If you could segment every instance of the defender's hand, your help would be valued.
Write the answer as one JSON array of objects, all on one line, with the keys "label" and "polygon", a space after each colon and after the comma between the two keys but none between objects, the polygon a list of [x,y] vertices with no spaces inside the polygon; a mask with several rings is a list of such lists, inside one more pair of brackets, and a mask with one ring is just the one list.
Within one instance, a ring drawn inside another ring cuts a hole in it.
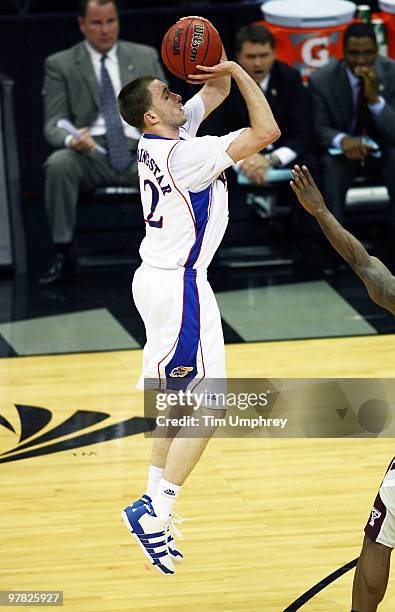
[{"label": "defender's hand", "polygon": [[320,212],[326,209],[326,206],[322,195],[315,183],[307,167],[303,165],[301,169],[298,165],[295,165],[292,170],[293,179],[290,184],[299,201],[308,212],[314,216]]}]

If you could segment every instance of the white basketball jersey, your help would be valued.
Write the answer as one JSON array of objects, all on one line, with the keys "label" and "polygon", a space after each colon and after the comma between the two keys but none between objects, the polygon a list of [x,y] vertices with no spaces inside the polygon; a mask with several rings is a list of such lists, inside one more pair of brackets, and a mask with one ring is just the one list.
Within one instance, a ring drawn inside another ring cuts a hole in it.
[{"label": "white basketball jersey", "polygon": [[224,235],[228,220],[228,199],[226,179],[223,171],[234,163],[226,151],[230,144],[244,130],[239,130],[222,137],[207,136],[201,137],[195,136],[205,112],[203,100],[198,93],[184,105],[188,120],[180,129],[180,139],[171,139],[145,133],[141,138],[138,145],[137,154],[140,189],[146,228],[146,235],[141,244],[140,253],[142,261],[157,268],[172,269],[180,267],[199,269],[206,269],[211,261]]}]

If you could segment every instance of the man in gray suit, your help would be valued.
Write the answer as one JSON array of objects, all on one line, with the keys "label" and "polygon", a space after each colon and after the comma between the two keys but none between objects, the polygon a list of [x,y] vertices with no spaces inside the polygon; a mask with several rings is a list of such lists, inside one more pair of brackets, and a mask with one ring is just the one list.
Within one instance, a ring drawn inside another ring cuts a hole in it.
[{"label": "man in gray suit", "polygon": [[[39,282],[44,286],[60,280],[73,278],[76,271],[76,260],[72,244],[75,225],[78,193],[107,185],[138,185],[136,158],[135,154],[140,133],[122,121],[117,108],[116,97],[123,86],[135,78],[150,73],[164,81],[164,75],[155,49],[149,46],[118,40],[119,24],[116,0],[82,0],[79,26],[85,40],[70,48],[46,58],[43,92],[44,108],[44,132],[46,141],[57,150],[49,156],[45,164],[45,200],[49,223],[56,254],[55,260]],[[78,137],[57,126],[60,119],[68,119],[78,130]]]},{"label": "man in gray suit", "polygon": [[[342,224],[346,193],[356,174],[369,170],[381,174],[382,179],[388,190],[390,199],[390,238],[394,239],[395,235],[395,62],[378,56],[378,50],[374,30],[370,24],[358,23],[350,25],[345,33],[343,45],[345,59],[333,61],[313,74],[310,81],[313,98],[315,128],[322,146],[325,150],[323,161],[324,169],[324,187],[327,206]],[[379,145],[381,157],[373,157],[369,142],[371,138]],[[332,155],[327,152],[329,148],[337,149],[342,154]]]}]

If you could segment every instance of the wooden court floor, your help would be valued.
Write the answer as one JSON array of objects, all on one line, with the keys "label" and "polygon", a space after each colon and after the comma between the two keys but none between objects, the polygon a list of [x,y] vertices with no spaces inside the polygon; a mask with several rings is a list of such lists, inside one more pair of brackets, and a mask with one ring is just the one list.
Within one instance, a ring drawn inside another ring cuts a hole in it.
[{"label": "wooden court floor", "polygon": [[[164,577],[152,570],[119,519],[120,509],[144,490],[151,441],[139,434],[91,443],[65,449],[61,444],[77,434],[63,428],[77,410],[107,413],[107,420],[89,425],[78,436],[103,428],[114,432],[118,423],[142,414],[142,398],[134,386],[140,367],[141,351],[0,359],[1,408],[0,412],[1,532],[0,590],[64,590],[64,608],[68,611],[116,612],[134,610],[239,610],[281,612],[319,581],[358,556],[364,526],[385,467],[394,453],[393,439],[255,439],[213,439],[182,492],[176,511],[194,520],[183,524],[185,561],[173,577]],[[386,336],[231,345],[226,347],[229,376],[312,377],[395,377],[394,336]],[[312,597],[301,609],[315,612],[349,611],[353,569]],[[18,454],[6,452],[18,444],[21,426],[16,405],[23,416],[26,440],[44,437],[41,443],[29,446],[37,454],[17,460]],[[395,592],[391,581],[382,612],[395,610]],[[32,423],[40,413],[41,431],[32,434]],[[56,442],[49,442],[50,430],[57,432]]]}]

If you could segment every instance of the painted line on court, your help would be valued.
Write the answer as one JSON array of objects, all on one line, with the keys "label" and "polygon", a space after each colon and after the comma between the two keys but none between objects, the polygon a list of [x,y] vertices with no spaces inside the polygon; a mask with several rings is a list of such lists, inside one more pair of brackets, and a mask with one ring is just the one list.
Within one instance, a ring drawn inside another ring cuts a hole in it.
[{"label": "painted line on court", "polygon": [[357,565],[358,557],[336,570],[320,581],[303,594],[286,608],[283,612],[294,612],[302,607],[306,603],[316,595],[330,584],[339,578]]}]

